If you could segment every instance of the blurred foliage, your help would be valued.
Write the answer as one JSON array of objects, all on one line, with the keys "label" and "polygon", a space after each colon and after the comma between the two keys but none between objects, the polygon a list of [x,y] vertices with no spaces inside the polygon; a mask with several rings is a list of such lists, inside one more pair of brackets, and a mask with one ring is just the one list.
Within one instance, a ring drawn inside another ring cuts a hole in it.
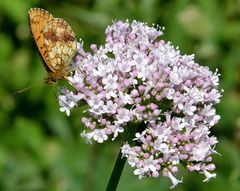
[{"label": "blurred foliage", "polygon": [[[217,166],[217,178],[207,183],[202,183],[203,176],[181,170],[180,175],[184,175],[184,183],[179,185],[175,190],[180,191],[194,190],[199,191],[209,190],[214,191],[240,191],[240,185],[240,50],[240,0],[219,0],[215,1],[197,0],[174,0],[170,1],[158,0],[129,0],[125,1],[117,0],[68,0],[63,1],[51,0],[13,0],[9,1],[0,0],[0,110],[0,190],[7,191],[95,191],[105,190],[106,185],[115,161],[120,145],[116,143],[105,143],[101,145],[86,145],[79,135],[82,130],[81,119],[82,109],[75,109],[69,117],[60,112],[56,96],[58,87],[43,84],[43,79],[46,74],[30,34],[27,17],[28,11],[31,7],[40,7],[48,10],[57,17],[63,18],[69,22],[79,38],[83,39],[85,47],[88,51],[91,43],[99,44],[104,43],[104,30],[113,20],[120,19],[138,20],[150,24],[155,23],[166,27],[164,39],[172,41],[175,46],[179,46],[182,53],[195,54],[197,62],[208,66],[214,71],[217,67],[221,74],[221,87],[225,90],[221,103],[216,107],[222,119],[219,124],[212,129],[214,135],[219,138],[218,150],[221,155],[214,156],[214,161]],[[152,179],[146,178],[140,180],[134,175],[130,167],[126,164],[119,186],[119,191],[123,190],[127,191],[134,190],[142,191],[149,190],[169,190],[170,182],[165,178]],[[24,88],[32,84],[36,84],[32,88],[20,94],[14,94],[18,90]]]}]

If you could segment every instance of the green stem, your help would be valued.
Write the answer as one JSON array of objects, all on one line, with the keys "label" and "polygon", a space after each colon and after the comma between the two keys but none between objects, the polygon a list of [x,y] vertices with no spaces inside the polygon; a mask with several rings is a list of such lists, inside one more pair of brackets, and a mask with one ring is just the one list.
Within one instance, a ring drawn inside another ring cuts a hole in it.
[{"label": "green stem", "polygon": [[116,162],[115,161],[115,165],[110,178],[108,183],[106,191],[116,191],[117,186],[119,182],[123,169],[124,166],[126,161],[126,157],[122,157],[122,154],[120,149]]},{"label": "green stem", "polygon": [[[113,170],[110,178],[108,183],[106,191],[116,191],[117,186],[119,182],[123,169],[126,161],[126,157],[122,157],[122,155],[121,150],[120,150]],[[138,144],[133,142],[135,141],[132,140],[136,132],[142,132],[146,127],[144,123],[143,122],[137,125],[133,125],[127,126],[125,137],[125,141],[126,141],[131,144],[129,145],[133,145]]]}]

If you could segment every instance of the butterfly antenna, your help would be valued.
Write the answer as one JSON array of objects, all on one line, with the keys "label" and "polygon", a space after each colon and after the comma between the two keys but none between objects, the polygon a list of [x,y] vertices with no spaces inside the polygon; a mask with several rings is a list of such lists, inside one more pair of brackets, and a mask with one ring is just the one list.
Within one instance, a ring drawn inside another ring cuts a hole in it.
[{"label": "butterfly antenna", "polygon": [[[38,83],[35,83],[31,85],[30,85],[27,87],[23,89],[16,91],[15,94],[19,94],[24,92],[30,89],[34,86],[38,85],[40,82],[36,82]],[[41,83],[42,83],[42,82],[41,81]]]}]

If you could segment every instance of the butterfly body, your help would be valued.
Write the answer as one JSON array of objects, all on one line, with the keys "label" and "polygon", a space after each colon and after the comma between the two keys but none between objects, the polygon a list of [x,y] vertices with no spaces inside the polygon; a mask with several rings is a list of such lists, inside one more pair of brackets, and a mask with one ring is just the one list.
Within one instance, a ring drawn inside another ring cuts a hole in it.
[{"label": "butterfly body", "polygon": [[70,64],[72,58],[76,52],[77,44],[74,33],[71,28],[66,21],[60,18],[54,18],[48,11],[38,8],[32,8],[29,12],[29,21],[31,32],[33,36],[35,42],[42,59],[45,67],[48,73],[48,77],[44,80],[50,84],[54,83],[61,79],[65,79],[73,67]]}]

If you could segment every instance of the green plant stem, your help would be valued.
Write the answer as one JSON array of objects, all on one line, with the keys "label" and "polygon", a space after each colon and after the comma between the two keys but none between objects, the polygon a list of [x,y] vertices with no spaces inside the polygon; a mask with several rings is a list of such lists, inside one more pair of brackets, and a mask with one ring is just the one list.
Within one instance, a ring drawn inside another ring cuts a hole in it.
[{"label": "green plant stem", "polygon": [[[117,186],[119,182],[123,169],[126,161],[126,157],[122,157],[121,149],[120,148],[117,159],[110,178],[108,183],[106,191],[116,191]],[[135,125],[133,125],[127,126],[126,133],[124,138],[126,142],[130,143],[132,145],[137,145],[137,143],[136,143],[132,140],[135,135],[136,132],[142,132],[146,127],[146,126],[142,121],[142,123]]]},{"label": "green plant stem", "polygon": [[115,161],[115,165],[110,178],[108,183],[106,191],[115,191],[119,182],[123,169],[124,166],[126,161],[126,157],[122,157],[122,154],[120,149],[116,162]]}]

